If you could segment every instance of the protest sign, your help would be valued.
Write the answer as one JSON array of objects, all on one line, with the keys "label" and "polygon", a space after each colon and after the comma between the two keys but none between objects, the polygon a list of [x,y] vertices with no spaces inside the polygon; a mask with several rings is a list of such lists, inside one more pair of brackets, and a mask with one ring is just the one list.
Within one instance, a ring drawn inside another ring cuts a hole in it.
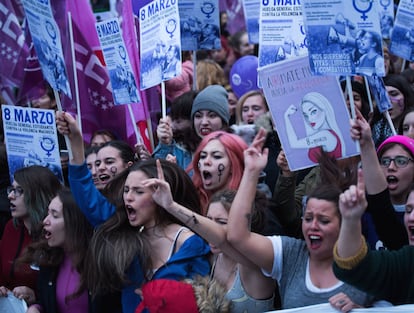
[{"label": "protest sign", "polygon": [[47,167],[63,182],[56,126],[55,119],[55,112],[52,110],[30,108],[7,105],[3,105],[2,109],[3,127],[9,167],[10,177],[12,178],[15,171],[20,168],[35,165],[39,165]]},{"label": "protest sign", "polygon": [[261,1],[253,0],[244,0],[243,5],[245,21],[246,26],[250,43],[257,44],[259,43],[259,31],[260,9],[260,5]]},{"label": "protest sign", "polygon": [[378,0],[369,1],[355,0],[351,2],[347,0],[333,0],[319,1],[303,0],[304,19],[306,30],[310,64],[313,73],[319,75],[365,75],[369,76],[375,73],[379,76],[385,75],[381,30],[379,21],[378,6]]},{"label": "protest sign", "polygon": [[137,86],[131,65],[129,56],[122,35],[122,30],[118,18],[110,18],[96,24],[96,29],[101,45],[112,87],[112,91],[115,104],[123,104],[136,103],[140,102],[138,90]]},{"label": "protest sign", "polygon": [[262,87],[290,168],[293,171],[313,166],[317,164],[321,146],[332,157],[339,159],[348,157],[358,154],[358,147],[350,136],[349,114],[338,79],[332,76],[316,76],[312,75],[307,57],[301,57],[273,64],[259,69],[259,77],[262,83]]},{"label": "protest sign", "polygon": [[199,1],[179,0],[179,9],[181,33],[181,42],[182,50],[216,50],[221,49],[220,34],[220,22],[218,0]]},{"label": "protest sign", "polygon": [[27,310],[27,305],[25,301],[14,296],[12,292],[8,292],[6,297],[0,297],[0,312],[9,313],[25,313]]},{"label": "protest sign", "polygon": [[58,26],[54,19],[50,1],[22,0],[32,39],[44,77],[52,87],[54,90],[61,91],[69,97],[71,97],[71,92],[63,54],[61,38]]},{"label": "protest sign", "polygon": [[178,0],[173,0],[166,2],[162,0],[155,0],[139,9],[140,29],[140,63],[141,75],[140,80],[141,82],[140,87],[142,90],[159,84],[163,81],[173,78],[181,74],[181,43],[179,17],[178,4]]},{"label": "protest sign", "polygon": [[[414,308],[414,304],[409,304],[405,305],[391,306],[387,305],[381,306],[376,306],[369,308],[353,308],[351,313],[392,313],[413,312]],[[266,313],[305,313],[309,312],[316,313],[336,313],[339,311],[328,303],[322,303],[324,304],[319,304],[308,306],[282,310],[272,311]]]},{"label": "protest sign", "polygon": [[381,113],[388,111],[392,106],[389,96],[383,81],[382,78],[376,75],[371,75],[373,76],[367,77],[367,80],[371,93],[374,97],[376,105],[378,109]]},{"label": "protest sign", "polygon": [[390,40],[394,25],[394,1],[388,0],[384,1],[380,1],[379,11],[380,17],[380,22],[382,38],[386,40]]},{"label": "protest sign", "polygon": [[259,65],[260,67],[287,59],[295,57],[307,55],[306,40],[303,21],[301,1],[261,1],[260,7],[259,36]]},{"label": "protest sign", "polygon": [[410,0],[400,0],[397,12],[395,19],[393,31],[391,37],[390,48],[390,52],[395,55],[399,56],[407,60],[414,61],[414,2]]}]

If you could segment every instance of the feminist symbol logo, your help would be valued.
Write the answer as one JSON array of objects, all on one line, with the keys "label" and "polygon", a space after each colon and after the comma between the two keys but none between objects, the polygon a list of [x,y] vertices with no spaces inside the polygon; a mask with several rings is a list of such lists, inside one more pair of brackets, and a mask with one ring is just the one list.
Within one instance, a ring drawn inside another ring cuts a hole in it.
[{"label": "feminist symbol logo", "polygon": [[56,42],[57,34],[55,28],[51,22],[50,21],[46,21],[46,29],[47,33],[52,40],[53,43],[56,47]]},{"label": "feminist symbol logo", "polygon": [[206,15],[206,18],[210,18],[212,14],[215,10],[215,7],[213,3],[208,1],[205,1],[201,7],[201,11]]},{"label": "feminist symbol logo", "polygon": [[225,168],[224,164],[220,163],[218,166],[218,170],[219,182],[221,182],[221,177]]},{"label": "feminist symbol logo", "polygon": [[362,13],[361,17],[364,21],[369,17],[365,14],[368,12],[372,9],[373,1],[374,0],[353,0],[353,6],[356,10],[357,12]]},{"label": "feminist symbol logo", "polygon": [[177,27],[177,23],[175,19],[169,19],[166,24],[165,28],[167,33],[169,34],[169,35],[171,39],[174,35],[173,33],[174,33]]},{"label": "feminist symbol logo", "polygon": [[391,2],[391,0],[387,0],[383,1],[385,0],[380,0],[380,4],[382,5],[384,10],[388,10],[387,9]]},{"label": "feminist symbol logo", "polygon": [[45,151],[47,156],[50,157],[51,155],[51,151],[53,151],[55,147],[55,143],[53,139],[49,137],[42,137],[44,138],[40,138],[40,142],[41,148]]}]

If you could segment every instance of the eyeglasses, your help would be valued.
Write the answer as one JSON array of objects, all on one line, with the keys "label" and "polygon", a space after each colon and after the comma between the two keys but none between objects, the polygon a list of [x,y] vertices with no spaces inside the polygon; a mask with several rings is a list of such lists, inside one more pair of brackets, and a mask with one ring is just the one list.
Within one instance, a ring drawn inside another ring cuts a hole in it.
[{"label": "eyeglasses", "polygon": [[407,166],[410,161],[412,161],[414,160],[405,156],[397,156],[393,158],[389,157],[382,157],[380,160],[380,165],[383,167],[389,167],[392,161],[394,161],[395,166],[398,168],[403,168]]},{"label": "eyeglasses", "polygon": [[22,195],[23,193],[23,189],[21,187],[17,186],[18,187],[8,186],[7,189],[7,194],[10,194],[12,191],[16,197],[18,197]]}]

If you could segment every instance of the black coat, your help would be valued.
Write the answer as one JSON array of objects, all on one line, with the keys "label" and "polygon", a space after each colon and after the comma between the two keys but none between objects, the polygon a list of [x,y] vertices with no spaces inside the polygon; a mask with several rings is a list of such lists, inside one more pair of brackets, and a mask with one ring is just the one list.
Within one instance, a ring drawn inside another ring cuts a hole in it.
[{"label": "black coat", "polygon": [[[58,313],[56,297],[56,279],[57,281],[58,268],[54,267],[41,267],[37,279],[37,303],[41,305],[44,313]],[[89,294],[89,313],[121,313],[122,311],[120,293],[113,294],[102,296],[98,296],[92,300],[91,296]]]}]

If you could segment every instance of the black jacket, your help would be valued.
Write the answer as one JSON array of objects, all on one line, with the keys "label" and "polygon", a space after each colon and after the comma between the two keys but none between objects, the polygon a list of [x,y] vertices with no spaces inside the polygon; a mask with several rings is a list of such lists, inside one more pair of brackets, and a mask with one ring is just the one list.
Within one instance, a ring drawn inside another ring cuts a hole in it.
[{"label": "black jacket", "polygon": [[[41,305],[44,313],[58,313],[56,297],[56,283],[58,271],[58,268],[54,267],[41,267],[37,279],[37,303]],[[121,313],[122,311],[120,296],[120,292],[108,295],[95,297],[94,300],[89,294],[89,313]]]}]

